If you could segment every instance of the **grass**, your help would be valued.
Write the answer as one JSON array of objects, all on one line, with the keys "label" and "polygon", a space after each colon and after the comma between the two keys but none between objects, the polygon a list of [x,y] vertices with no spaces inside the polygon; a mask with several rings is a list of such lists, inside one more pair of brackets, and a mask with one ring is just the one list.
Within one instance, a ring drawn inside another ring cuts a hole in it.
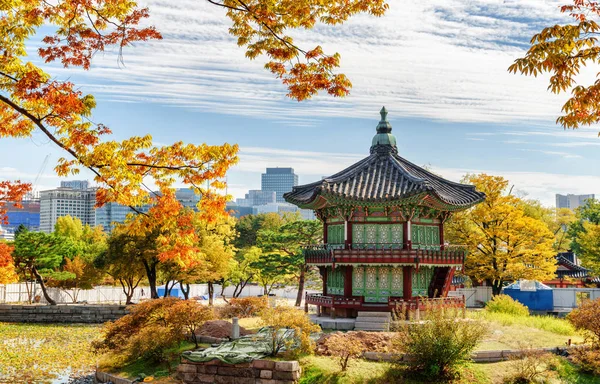
[{"label": "grass", "polygon": [[92,371],[95,367],[97,360],[90,348],[90,342],[96,338],[101,327],[96,325],[14,324],[10,323],[0,323],[0,383],[47,383],[68,371],[85,373]]},{"label": "grass", "polygon": [[[346,372],[341,372],[337,359],[326,356],[307,356],[300,359],[300,363],[303,369],[303,374],[298,384],[350,384],[367,383],[374,384],[395,383],[412,384],[431,383],[431,381],[425,381],[415,378],[411,378],[403,368],[393,364],[385,362],[379,362],[356,359],[352,360]],[[464,367],[461,378],[450,382],[445,382],[448,384],[486,384],[490,383],[482,369],[475,365],[469,365]]]},{"label": "grass", "polygon": [[494,350],[528,348],[549,347],[562,347],[566,345],[570,339],[572,343],[583,343],[583,338],[572,326],[567,320],[548,316],[524,316],[512,315],[501,313],[493,313],[485,311],[469,312],[470,318],[480,319],[489,323],[490,327],[490,332],[484,341],[478,346],[477,350]]},{"label": "grass", "polygon": [[[105,368],[107,372],[110,372],[122,377],[130,379],[140,378],[151,376],[156,379],[163,379],[158,381],[158,383],[168,383],[172,382],[169,376],[175,371],[179,362],[179,356],[185,351],[191,350],[195,348],[195,344],[190,342],[184,341],[179,346],[168,351],[174,357],[168,364],[159,364],[146,360],[139,360],[131,364],[121,367],[112,367],[109,359],[101,362],[101,368]],[[200,344],[199,347],[208,347],[208,344]]]}]

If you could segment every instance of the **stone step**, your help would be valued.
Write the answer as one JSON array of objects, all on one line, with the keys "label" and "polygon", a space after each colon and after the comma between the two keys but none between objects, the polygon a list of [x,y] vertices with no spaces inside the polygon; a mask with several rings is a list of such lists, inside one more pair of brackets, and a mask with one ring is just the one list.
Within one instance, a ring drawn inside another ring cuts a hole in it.
[{"label": "stone step", "polygon": [[389,325],[387,324],[376,323],[360,322],[357,321],[355,324],[354,330],[371,331],[388,331],[389,329]]},{"label": "stone step", "polygon": [[377,312],[363,311],[359,311],[358,313],[358,317],[378,317],[391,318],[391,313],[389,312]]},{"label": "stone step", "polygon": [[390,318],[380,317],[369,317],[365,316],[363,317],[358,317],[357,316],[356,321],[362,322],[379,323],[383,323],[387,324],[389,323],[391,319]]}]

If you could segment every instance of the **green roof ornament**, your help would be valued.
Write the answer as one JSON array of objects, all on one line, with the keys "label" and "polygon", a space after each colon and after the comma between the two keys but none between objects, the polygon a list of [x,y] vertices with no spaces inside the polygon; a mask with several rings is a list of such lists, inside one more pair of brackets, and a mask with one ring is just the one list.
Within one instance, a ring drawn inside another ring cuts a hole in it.
[{"label": "green roof ornament", "polygon": [[371,153],[376,152],[391,152],[389,151],[397,152],[396,141],[395,137],[391,134],[392,130],[392,125],[388,122],[387,117],[388,112],[384,106],[380,111],[381,119],[378,124],[376,129],[377,133],[373,138],[372,142]]}]

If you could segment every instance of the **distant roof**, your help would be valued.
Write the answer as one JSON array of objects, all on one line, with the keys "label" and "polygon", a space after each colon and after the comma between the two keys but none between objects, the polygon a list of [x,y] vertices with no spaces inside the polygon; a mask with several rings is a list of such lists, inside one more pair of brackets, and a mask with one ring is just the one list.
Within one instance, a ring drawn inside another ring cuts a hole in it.
[{"label": "distant roof", "polygon": [[484,200],[485,194],[476,190],[474,186],[452,182],[434,174],[412,163],[398,155],[396,140],[391,134],[391,124],[386,120],[387,112],[384,107],[381,112],[382,118],[377,128],[377,133],[373,140],[369,156],[340,172],[313,183],[294,187],[292,191],[283,195],[286,201],[304,208],[318,209],[350,201],[361,203],[383,203],[396,204],[401,200],[444,210],[456,210],[468,208]]}]

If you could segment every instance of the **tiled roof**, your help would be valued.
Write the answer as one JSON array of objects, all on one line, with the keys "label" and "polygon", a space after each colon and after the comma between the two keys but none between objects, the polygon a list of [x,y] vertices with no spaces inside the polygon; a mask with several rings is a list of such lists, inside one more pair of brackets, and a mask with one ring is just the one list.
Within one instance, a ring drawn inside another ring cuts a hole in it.
[{"label": "tiled roof", "polygon": [[[425,201],[432,200],[430,206],[436,201],[454,208],[467,208],[485,199],[485,194],[476,190],[474,186],[455,183],[442,178],[418,166],[399,156],[394,147],[387,150],[371,150],[371,155],[342,171],[315,183],[294,187],[291,192],[284,194],[286,201],[301,206],[312,205],[314,209],[322,208],[314,204],[319,196],[336,197],[357,202],[384,202],[397,201],[417,196]],[[324,200],[317,204],[322,205],[326,204]]]}]

